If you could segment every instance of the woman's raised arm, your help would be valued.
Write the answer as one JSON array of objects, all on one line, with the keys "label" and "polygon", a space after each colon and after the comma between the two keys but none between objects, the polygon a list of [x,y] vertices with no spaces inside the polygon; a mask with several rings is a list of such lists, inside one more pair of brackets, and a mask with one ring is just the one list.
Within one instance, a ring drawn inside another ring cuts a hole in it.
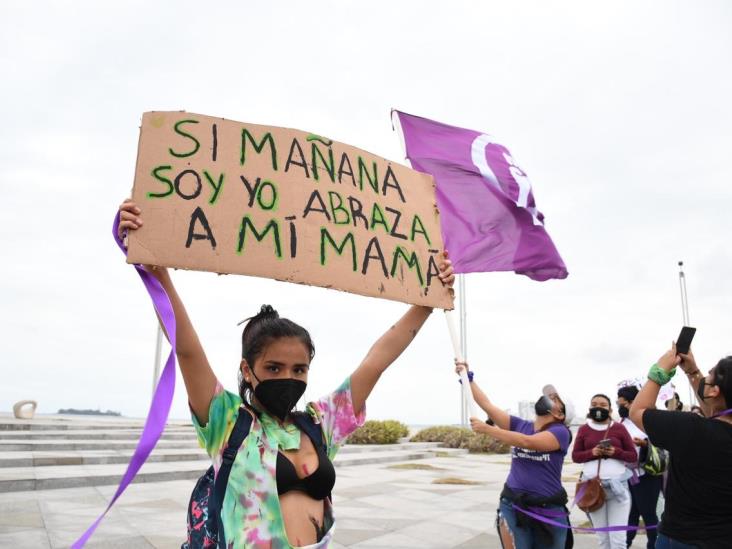
[{"label": "woman's raised arm", "polygon": [[[184,305],[174,286],[168,270],[164,268],[146,265],[145,268],[159,281],[169,297],[174,312],[176,323],[176,353],[186,388],[191,409],[202,426],[208,422],[208,414],[210,403],[214,395],[217,381],[208,361],[197,334],[191,322]],[[122,238],[126,232],[136,230],[143,225],[142,214],[141,210],[135,203],[128,199],[119,208],[120,215],[119,236]]]},{"label": "woman's raised arm", "polygon": [[[470,384],[471,391],[476,404],[491,418],[496,426],[502,429],[506,430],[510,429],[510,415],[505,411],[492,403],[482,390],[477,383],[473,381]],[[455,364],[458,375],[463,368],[468,368],[467,362],[459,362]]]},{"label": "woman's raised arm", "polygon": [[[406,312],[399,321],[395,324],[375,342],[360,365],[351,376],[351,389],[354,411],[357,415],[361,411],[367,399],[381,375],[400,355],[407,348],[431,313],[433,308],[414,305]],[[455,278],[452,266],[445,252],[445,258],[440,267],[439,279],[448,287],[452,287]]]}]

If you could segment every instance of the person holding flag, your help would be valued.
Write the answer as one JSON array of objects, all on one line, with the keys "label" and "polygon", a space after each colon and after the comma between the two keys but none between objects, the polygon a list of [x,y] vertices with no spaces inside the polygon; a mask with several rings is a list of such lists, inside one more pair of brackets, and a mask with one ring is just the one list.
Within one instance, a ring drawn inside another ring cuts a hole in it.
[{"label": "person holding flag", "polygon": [[[392,119],[403,137],[406,156],[414,169],[430,174],[434,177],[443,238],[446,248],[450,249],[455,273],[512,271],[538,281],[567,278],[568,274],[566,267],[544,226],[544,215],[538,210],[530,181],[507,148],[491,135],[392,110]],[[543,515],[551,521],[568,523],[566,508],[567,496],[561,484],[562,463],[571,440],[571,433],[564,423],[571,419],[564,404],[551,386],[547,386],[542,397],[537,403],[537,420],[531,423],[509,415],[492,404],[475,383],[471,382],[471,390],[462,393],[469,406],[471,392],[476,402],[491,418],[491,425],[471,417],[471,428],[514,446],[511,470],[501,497],[499,519],[507,524],[517,548],[563,549],[572,531],[536,519],[523,512]],[[451,318],[447,315],[459,372],[466,383],[465,365]]]},{"label": "person holding flag", "polygon": [[[551,521],[569,522],[567,508],[568,496],[561,483],[562,468],[572,437],[569,427],[572,415],[554,387],[548,384],[535,405],[536,420],[528,421],[509,414],[491,402],[474,379],[473,372],[468,372],[471,391],[475,402],[490,418],[487,423],[475,417],[469,418],[473,432],[486,434],[511,446],[511,467],[501,495],[498,514],[499,532],[503,523],[508,528],[514,546],[519,549],[564,549],[571,530],[540,521],[522,512],[527,511],[544,516]],[[467,363],[457,362],[456,369],[458,374],[467,367]]]}]

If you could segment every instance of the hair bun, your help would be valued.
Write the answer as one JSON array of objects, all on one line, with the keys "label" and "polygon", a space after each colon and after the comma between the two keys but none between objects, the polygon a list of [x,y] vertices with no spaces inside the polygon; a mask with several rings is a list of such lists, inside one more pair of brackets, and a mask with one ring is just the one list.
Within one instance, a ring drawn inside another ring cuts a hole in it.
[{"label": "hair bun", "polygon": [[270,305],[266,304],[261,307],[259,312],[252,318],[263,318],[268,317],[279,318],[279,313]]},{"label": "hair bun", "polygon": [[274,319],[279,318],[279,313],[270,305],[266,304],[261,306],[260,311],[256,315],[247,318],[237,323],[239,325],[246,323],[248,326],[262,320],[270,318]]}]

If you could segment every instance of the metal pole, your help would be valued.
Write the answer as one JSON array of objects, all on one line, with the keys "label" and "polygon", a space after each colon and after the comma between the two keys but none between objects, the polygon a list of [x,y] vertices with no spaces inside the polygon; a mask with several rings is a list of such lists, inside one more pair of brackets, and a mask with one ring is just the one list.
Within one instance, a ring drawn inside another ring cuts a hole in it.
[{"label": "metal pole", "polygon": [[163,332],[162,328],[158,322],[157,329],[155,356],[152,389],[152,394],[154,395],[158,382],[160,374],[160,367],[162,348]]},{"label": "metal pole", "polygon": [[461,282],[460,287],[461,287],[460,298],[460,308],[461,344],[461,348],[463,357],[467,362],[467,321],[466,298],[466,283],[464,274],[460,274],[459,277]]},{"label": "metal pole", "polygon": [[[459,283],[460,330],[460,345],[463,359],[467,361],[467,327],[466,304],[466,283],[464,274],[458,275]],[[468,399],[464,398],[462,400],[462,409],[463,425],[467,426],[469,420]],[[471,391],[469,386],[462,389],[466,391]]]},{"label": "metal pole", "polygon": [[[454,310],[445,310],[445,317],[455,358],[459,363],[464,361],[460,344],[458,325],[454,318]],[[469,381],[467,371],[463,369],[460,375],[462,383],[461,394],[462,398],[466,400],[470,416],[478,417],[478,415],[469,385]]]},{"label": "metal pole", "polygon": [[683,261],[678,261],[679,269],[679,276],[680,290],[682,310],[682,315],[684,326],[689,326],[690,324],[688,305],[688,297],[686,283],[686,279],[685,274],[683,268]]},{"label": "metal pole", "polygon": [[[688,305],[688,297],[685,274],[683,268],[683,261],[678,261],[679,271],[679,279],[682,314],[683,326],[690,326],[690,321]],[[688,388],[689,406],[692,406],[695,400],[691,383],[689,383]]]}]

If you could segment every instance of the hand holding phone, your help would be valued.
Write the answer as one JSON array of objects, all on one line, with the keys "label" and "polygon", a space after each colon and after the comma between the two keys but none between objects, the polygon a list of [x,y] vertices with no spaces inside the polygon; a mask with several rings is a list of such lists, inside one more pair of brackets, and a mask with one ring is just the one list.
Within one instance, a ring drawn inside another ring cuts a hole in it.
[{"label": "hand holding phone", "polygon": [[677,354],[688,354],[690,347],[696,331],[696,328],[692,327],[684,326],[681,330],[677,339],[676,344],[676,350]]}]

